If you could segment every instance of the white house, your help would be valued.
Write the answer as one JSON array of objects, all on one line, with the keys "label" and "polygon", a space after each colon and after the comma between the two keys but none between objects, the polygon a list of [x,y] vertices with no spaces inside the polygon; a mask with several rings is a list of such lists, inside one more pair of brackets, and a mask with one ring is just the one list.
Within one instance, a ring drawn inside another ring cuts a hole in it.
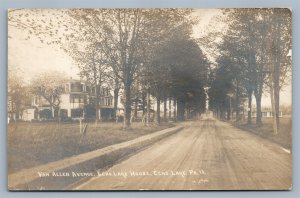
[{"label": "white house", "polygon": [[[95,87],[91,86],[84,82],[79,80],[70,79],[64,86],[64,91],[60,97],[60,108],[59,113],[61,118],[70,118],[74,119],[81,118],[95,118],[96,113],[95,108],[95,100],[96,96],[95,94],[96,90]],[[43,97],[39,96],[33,96],[32,104],[32,108],[26,109],[23,113],[23,120],[30,121],[35,119],[37,120],[48,119],[52,117],[52,113],[51,108],[49,104]],[[113,103],[113,96],[109,88],[105,87],[101,87],[98,91],[99,97],[99,114],[101,119],[111,119],[114,112]],[[59,112],[55,112],[56,115]]]}]

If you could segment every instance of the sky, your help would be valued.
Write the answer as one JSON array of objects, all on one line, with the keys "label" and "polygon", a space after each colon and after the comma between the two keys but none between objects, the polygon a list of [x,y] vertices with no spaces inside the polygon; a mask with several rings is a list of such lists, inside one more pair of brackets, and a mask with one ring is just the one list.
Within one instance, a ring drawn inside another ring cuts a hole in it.
[{"label": "sky", "polygon": [[[27,35],[21,30],[15,27],[9,26],[8,51],[8,63],[9,67],[15,67],[19,68],[24,77],[25,81],[29,82],[31,78],[40,73],[51,71],[57,71],[65,73],[68,76],[77,79],[79,71],[73,60],[61,49],[55,45],[47,45],[40,42],[39,39],[32,37],[30,39],[26,40]],[[220,31],[227,26],[223,22],[217,21],[216,16],[221,15],[221,11],[217,9],[199,9],[192,14],[199,19],[198,24],[194,26],[192,36],[197,39],[205,36],[213,31]],[[287,105],[291,105],[291,85],[287,85],[281,93],[281,104]],[[262,106],[270,106],[270,99],[268,98],[268,94],[264,94],[262,101]],[[214,61],[214,56],[208,53],[208,58]]]},{"label": "sky", "polygon": [[76,74],[79,72],[77,67],[71,58],[61,49],[58,46],[42,44],[38,39],[34,38],[30,38],[29,40],[25,40],[24,32],[16,28],[11,28],[9,31],[11,37],[8,42],[8,49],[9,47],[8,56],[8,62],[9,66],[16,67],[20,68],[23,74],[26,81],[29,82],[31,78],[40,73],[48,71],[59,71],[65,73],[71,77],[76,77]]}]

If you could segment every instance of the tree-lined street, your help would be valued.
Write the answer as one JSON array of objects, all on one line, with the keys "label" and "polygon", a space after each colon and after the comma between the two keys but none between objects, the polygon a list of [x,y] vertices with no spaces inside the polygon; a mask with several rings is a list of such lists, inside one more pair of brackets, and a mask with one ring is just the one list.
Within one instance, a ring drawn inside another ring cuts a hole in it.
[{"label": "tree-lined street", "polygon": [[[97,172],[89,178],[75,178],[81,181],[68,187],[79,190],[216,190],[282,190],[291,189],[291,76],[292,72],[291,11],[286,8],[272,8],[214,9],[205,11],[201,9],[149,9],[133,8],[129,9],[10,9],[8,15],[8,44],[9,48],[8,101],[9,172],[22,176],[26,168],[33,170],[73,159],[74,167],[68,167],[68,163],[62,163],[64,168],[55,166],[58,171],[77,169]],[[99,158],[89,153],[98,153],[98,149],[110,149],[119,144],[127,145],[129,141],[138,142],[122,151],[107,153]],[[154,139],[146,134],[158,133],[165,129],[178,133]],[[48,189],[64,188],[70,181],[60,180],[65,186],[51,186],[52,180],[45,180]],[[82,164],[76,164],[76,156],[90,156]],[[27,54],[26,50],[35,52],[38,61],[32,61],[32,55],[22,56],[18,54]],[[40,49],[50,49],[57,52],[45,56]],[[55,58],[63,58],[61,62],[50,65]],[[42,177],[32,181],[31,185],[37,184]],[[49,62],[48,68],[40,69]],[[77,73],[72,74],[74,67]]]},{"label": "tree-lined street", "polygon": [[291,188],[291,155],[285,150],[276,144],[264,139],[233,127],[227,123],[222,122],[215,119],[206,117],[199,121],[188,122],[184,123],[184,129],[179,133],[157,143],[147,149],[112,167],[108,170],[99,170],[96,176],[72,189],[81,190],[135,190],[139,189],[164,190],[210,190],[214,189],[223,190],[240,189],[259,190],[276,189],[278,190]]}]

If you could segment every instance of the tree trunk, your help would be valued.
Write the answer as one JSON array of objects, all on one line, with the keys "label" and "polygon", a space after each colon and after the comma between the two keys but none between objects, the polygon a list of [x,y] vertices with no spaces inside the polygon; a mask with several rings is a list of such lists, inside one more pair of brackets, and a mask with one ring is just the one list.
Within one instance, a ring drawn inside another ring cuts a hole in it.
[{"label": "tree trunk", "polygon": [[150,88],[148,88],[147,91],[147,114],[146,125],[149,126],[150,124],[150,107],[151,109],[150,101],[151,103],[150,98]]},{"label": "tree trunk", "polygon": [[279,118],[280,114],[280,92],[279,88],[276,92],[275,90],[275,106],[276,118],[277,130],[279,130],[280,120],[280,116]]},{"label": "tree trunk", "polygon": [[231,109],[230,105],[228,109],[227,107],[227,114],[226,118],[227,120],[231,120]]},{"label": "tree trunk", "polygon": [[[60,107],[59,106],[57,107],[58,111],[58,122],[59,124],[61,120],[61,116]],[[84,117],[84,112],[83,113],[83,119]],[[84,110],[84,108],[82,109]]]},{"label": "tree trunk", "polygon": [[256,125],[260,126],[261,124],[262,126],[262,118],[261,105],[261,101],[263,90],[263,88],[265,76],[263,72],[262,68],[260,68],[256,84],[256,89],[255,87],[254,93],[256,101]]},{"label": "tree trunk", "polygon": [[134,104],[134,118],[137,119],[138,113],[138,98],[136,98]]},{"label": "tree trunk", "polygon": [[227,120],[231,120],[231,116],[230,109],[229,107],[227,110]]},{"label": "tree trunk", "polygon": [[[100,117],[99,114],[99,95],[98,91],[97,78],[97,71],[95,66],[94,64],[93,70],[94,80],[95,96],[95,107],[96,115],[95,124],[96,126]],[[71,87],[70,88],[71,90]]]},{"label": "tree trunk", "polygon": [[273,126],[273,133],[276,134],[278,133],[278,129],[277,125],[278,127],[277,120],[275,114],[275,108],[276,110],[275,106],[274,95],[273,83],[270,87],[270,92],[271,102],[272,110]]},{"label": "tree trunk", "polygon": [[179,99],[178,101],[177,99],[177,120],[181,121],[185,120],[184,119],[185,112],[184,103],[183,101]]},{"label": "tree trunk", "polygon": [[247,124],[252,124],[252,114],[251,116],[252,112],[252,91],[248,91],[248,111]]},{"label": "tree trunk", "polygon": [[220,119],[223,120],[224,120],[224,108],[222,106],[220,109]]},{"label": "tree trunk", "polygon": [[237,79],[236,94],[236,121],[237,123],[240,119],[240,106],[239,91],[239,82]]},{"label": "tree trunk", "polygon": [[139,91],[139,79],[137,79],[135,86],[135,93],[134,108],[134,119],[137,119],[138,115],[138,103],[139,99],[138,95]]},{"label": "tree trunk", "polygon": [[[270,66],[270,71],[272,71],[272,72],[270,76],[270,91],[272,107],[273,125],[273,133],[276,134],[278,133],[279,125],[279,85],[280,65],[278,62],[276,55],[279,56],[275,51],[273,55],[272,53],[273,59],[273,64],[271,65]],[[273,67],[271,66],[273,65]]]},{"label": "tree trunk", "polygon": [[170,120],[172,116],[171,107],[171,98],[169,98],[169,118]]},{"label": "tree trunk", "polygon": [[[55,117],[54,112],[54,99],[52,94],[51,98],[51,102],[50,105],[52,118],[54,118]],[[19,113],[18,112],[18,114],[19,114]]]},{"label": "tree trunk", "polygon": [[160,122],[160,98],[158,95],[157,100],[157,107],[156,118],[156,122],[159,126]]},{"label": "tree trunk", "polygon": [[256,102],[256,125],[260,126],[261,124],[262,126],[262,119],[261,104],[261,95],[259,94],[255,94]]},{"label": "tree trunk", "polygon": [[51,107],[52,118],[55,118],[55,115],[54,112],[55,114],[54,110],[54,106],[52,104]]},{"label": "tree trunk", "polygon": [[124,87],[125,101],[125,106],[124,111],[125,109],[124,116],[124,124],[123,128],[126,129],[130,128],[131,126],[131,121],[130,123],[131,117],[131,88],[130,83],[126,82],[128,83],[124,83]]},{"label": "tree trunk", "polygon": [[114,109],[113,118],[116,122],[117,121],[117,117],[118,103],[119,92],[119,88],[115,88],[114,91]]},{"label": "tree trunk", "polygon": [[173,113],[174,120],[176,123],[177,119],[177,114],[176,109],[177,103],[176,105],[177,102],[175,98],[174,99],[173,104],[174,108]]},{"label": "tree trunk", "polygon": [[273,123],[274,133],[277,134],[279,129],[279,107],[280,91],[280,87],[281,63],[282,51],[283,53],[282,48],[275,46],[280,46],[282,43],[280,35],[281,29],[282,28],[281,23],[275,20],[275,24],[273,24],[274,31],[272,36],[273,40],[272,44],[272,54],[271,52],[272,58],[272,63],[270,66],[270,70],[272,73],[271,78],[272,76],[272,82],[271,84],[273,91],[272,90],[273,98],[272,96],[273,102],[273,106],[272,104],[273,110],[273,118],[274,116]]},{"label": "tree trunk", "polygon": [[229,107],[227,109],[227,120],[231,120],[231,97],[229,97]]},{"label": "tree trunk", "polygon": [[164,99],[164,122],[168,121],[167,120],[167,101],[165,97]]},{"label": "tree trunk", "polygon": [[[280,112],[279,107],[280,91],[279,84],[279,74],[277,78],[276,76],[276,78],[274,84],[274,99],[275,115],[274,115],[276,119],[276,123],[277,133],[279,129],[279,127],[280,122],[279,117]],[[279,71],[277,72],[279,73]]]},{"label": "tree trunk", "polygon": [[[96,94],[95,99],[95,105],[96,115],[95,124],[97,125],[99,118],[100,118],[99,113],[99,99],[98,92],[99,91],[95,91],[95,96]],[[97,88],[95,89],[97,90]]]},{"label": "tree trunk", "polygon": [[147,93],[146,95],[144,91],[143,90],[142,99],[142,114],[144,118],[146,111],[145,113],[146,109],[145,110],[146,103],[146,99],[147,95],[146,97]]}]

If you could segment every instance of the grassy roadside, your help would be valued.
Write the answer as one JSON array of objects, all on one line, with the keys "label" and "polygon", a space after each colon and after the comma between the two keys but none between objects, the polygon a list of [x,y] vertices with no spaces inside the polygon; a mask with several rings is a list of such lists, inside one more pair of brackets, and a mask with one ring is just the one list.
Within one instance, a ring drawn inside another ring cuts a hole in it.
[{"label": "grassy roadside", "polygon": [[79,133],[79,125],[77,124],[40,123],[16,123],[8,126],[8,158],[9,164],[8,173],[13,173],[25,168],[30,168],[39,165],[59,160],[64,158],[102,148],[111,145],[131,140],[144,135],[168,128],[174,126],[171,124],[153,125],[149,127],[145,127],[142,123],[133,123],[131,130],[125,131],[122,128],[122,123],[100,123],[96,126],[93,124],[89,124],[85,135]]},{"label": "grassy roadside", "polygon": [[292,118],[290,117],[283,117],[281,118],[280,119],[280,124],[278,134],[274,134],[273,132],[272,125],[272,118],[263,118],[262,120],[263,124],[264,125],[260,126],[255,125],[255,119],[253,119],[252,125],[248,125],[247,123],[243,122],[236,123],[236,122],[232,123],[234,126],[243,130],[253,133],[269,140],[278,144],[287,149],[291,149],[292,139]]}]

